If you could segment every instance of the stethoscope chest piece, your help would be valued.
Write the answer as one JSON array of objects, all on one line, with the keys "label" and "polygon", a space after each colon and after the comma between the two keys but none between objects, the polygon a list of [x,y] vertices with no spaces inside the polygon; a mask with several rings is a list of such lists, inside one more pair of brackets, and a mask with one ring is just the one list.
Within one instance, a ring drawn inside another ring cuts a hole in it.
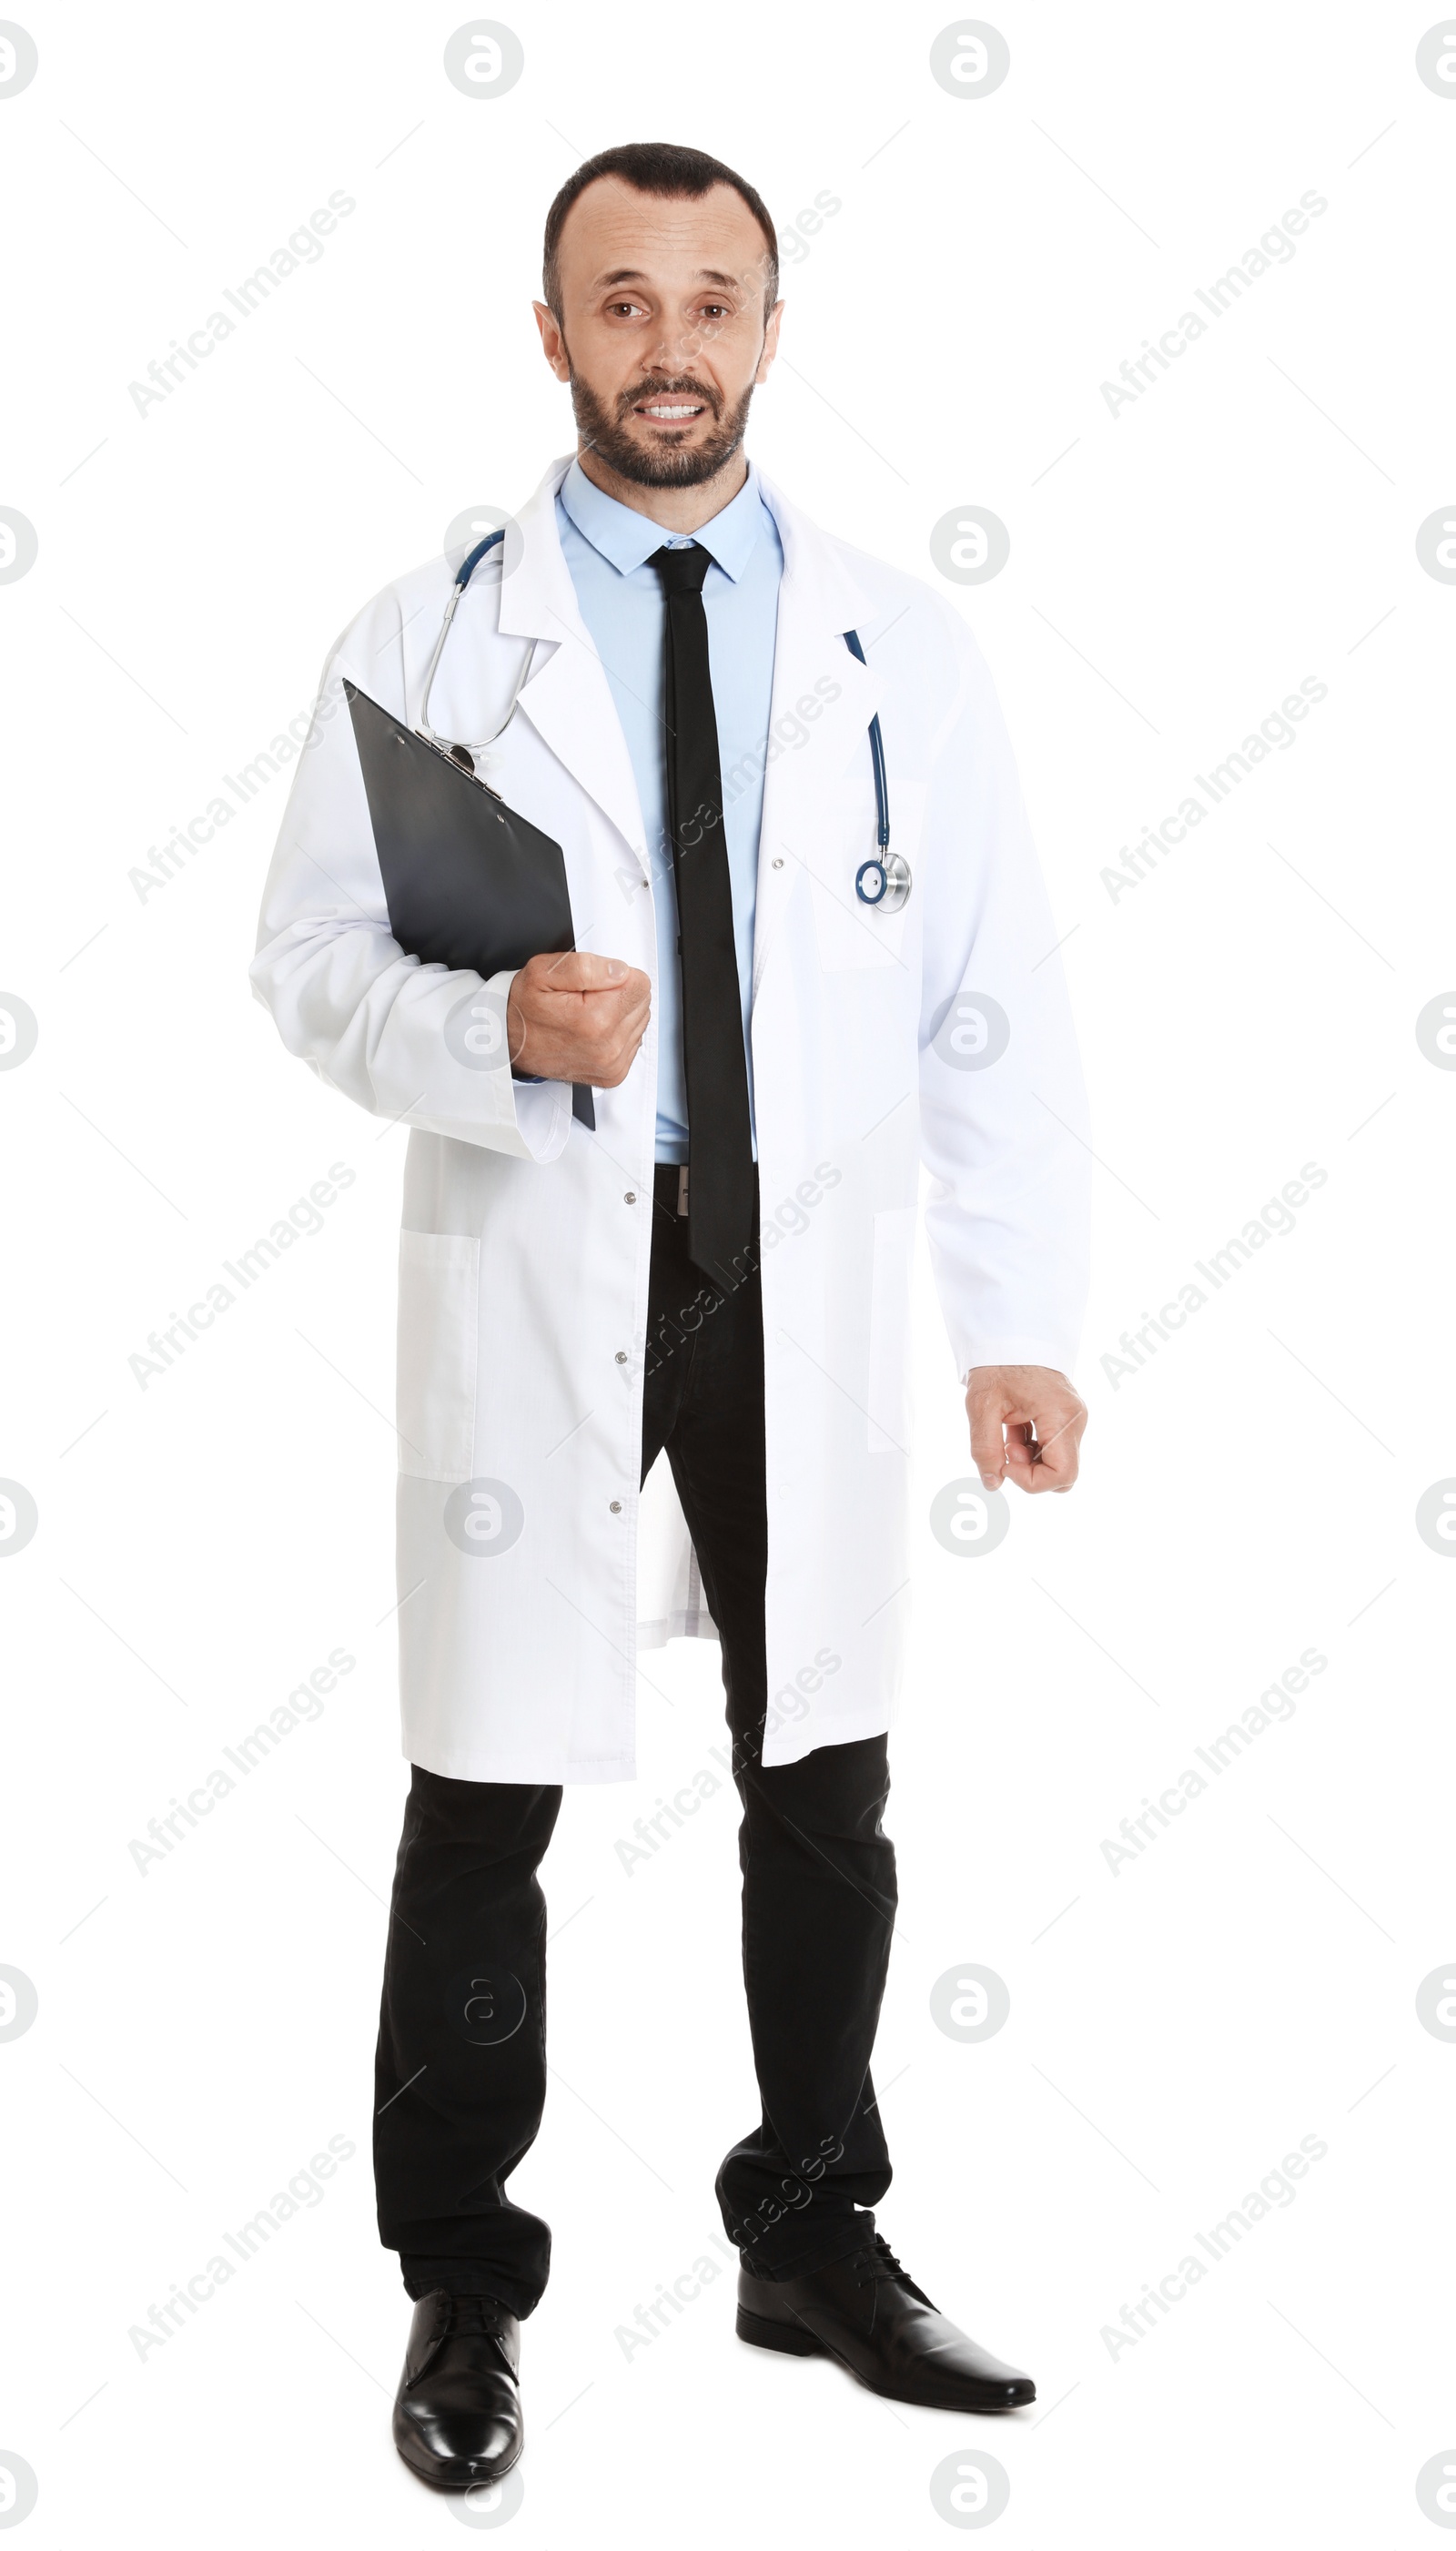
[{"label": "stethoscope chest piece", "polygon": [[856,872],[855,885],[857,897],[867,906],[890,912],[900,909],[909,897],[911,878],[908,864],[899,854],[887,851],[881,856],[864,862]]}]

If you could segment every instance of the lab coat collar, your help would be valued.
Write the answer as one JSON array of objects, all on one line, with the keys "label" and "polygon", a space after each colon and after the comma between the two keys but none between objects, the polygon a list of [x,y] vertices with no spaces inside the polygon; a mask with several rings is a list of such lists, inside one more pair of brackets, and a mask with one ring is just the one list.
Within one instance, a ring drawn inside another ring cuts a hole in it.
[{"label": "lab coat collar", "polygon": [[759,475],[760,492],[778,528],[784,556],[783,583],[790,588],[790,610],[817,629],[840,634],[854,627],[864,633],[864,624],[873,620],[877,605],[846,564],[841,550],[767,477]]},{"label": "lab coat collar", "polygon": [[[560,501],[578,531],[621,574],[628,574],[643,564],[666,543],[681,543],[684,538],[625,505],[594,484],[575,459],[570,465],[560,491]],[[741,579],[763,528],[764,510],[756,468],[750,463],[746,482],[729,503],[690,536],[735,583]]]},{"label": "lab coat collar", "polygon": [[[554,460],[517,519],[521,554],[500,584],[500,633],[565,642],[572,637],[590,648],[568,564],[562,552],[556,518],[556,499],[573,465],[573,455]],[[780,601],[780,625],[784,607],[813,627],[838,633],[872,623],[876,605],[849,568],[840,550],[769,478],[754,468],[744,490],[714,523],[722,524],[754,485],[774,519],[784,553],[783,584],[790,590]]]}]

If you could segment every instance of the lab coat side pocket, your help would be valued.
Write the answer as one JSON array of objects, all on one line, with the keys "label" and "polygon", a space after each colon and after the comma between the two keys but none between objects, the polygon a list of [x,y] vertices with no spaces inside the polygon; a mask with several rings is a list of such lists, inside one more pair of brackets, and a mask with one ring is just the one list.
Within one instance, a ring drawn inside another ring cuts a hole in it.
[{"label": "lab coat side pocket", "polygon": [[873,1275],[867,1401],[869,1450],[872,1454],[908,1453],[910,1425],[910,1326],[912,1271],[917,1209],[914,1205],[879,1211],[874,1216]]},{"label": "lab coat side pocket", "polygon": [[397,1367],[397,1415],[399,1470],[406,1476],[459,1484],[472,1477],[478,1340],[479,1239],[461,1234],[437,1234],[405,1228],[400,1233]]}]

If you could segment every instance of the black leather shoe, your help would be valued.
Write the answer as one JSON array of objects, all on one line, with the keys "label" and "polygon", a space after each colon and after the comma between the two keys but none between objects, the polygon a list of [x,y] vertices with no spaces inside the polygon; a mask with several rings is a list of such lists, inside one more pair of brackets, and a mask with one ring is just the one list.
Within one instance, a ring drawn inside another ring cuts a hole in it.
[{"label": "black leather shoe", "polygon": [[435,2290],[417,2301],[393,2414],[393,2436],[399,2454],[416,2476],[438,2490],[466,2490],[504,2477],[520,2458],[525,2437],[518,2385],[519,2322],[505,2305],[490,2297],[466,2297]]},{"label": "black leather shoe", "polygon": [[996,2412],[1027,2404],[1036,2398],[1034,2381],[988,2354],[934,2307],[903,2271],[882,2236],[877,2234],[863,2248],[824,2267],[779,2282],[740,2272],[737,2334],[748,2343],[790,2354],[832,2356],[871,2391],[888,2399],[958,2411]]}]

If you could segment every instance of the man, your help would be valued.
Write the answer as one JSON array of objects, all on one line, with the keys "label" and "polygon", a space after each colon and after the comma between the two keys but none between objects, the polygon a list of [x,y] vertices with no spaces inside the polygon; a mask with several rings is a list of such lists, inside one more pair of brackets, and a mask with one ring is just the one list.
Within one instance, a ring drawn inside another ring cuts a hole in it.
[{"label": "man", "polygon": [[[369,604],[333,654],[268,880],[254,980],[290,1050],[375,1115],[410,1121],[400,1264],[398,1536],[404,1744],[414,1769],[395,1880],[377,2061],[375,2153],[380,2230],[416,2302],[393,2432],[414,2472],[457,2490],[503,2475],[520,2455],[519,2327],[546,2284],[549,2228],[506,2193],[541,2119],[545,2083],[542,1860],[567,1782],[631,1778],[643,1481],[663,1450],[691,1542],[658,1633],[697,1626],[697,1578],[719,1637],[742,1823],[744,1970],[763,2113],[723,2161],[716,2194],[741,2260],[738,2336],[789,2354],[828,2353],[885,2398],[976,2411],[1029,2402],[1035,2388],[937,2313],[874,2227],[891,2173],[870,2068],[895,1902],[885,1745],[905,1641],[907,1316],[919,1166],[929,1169],[928,1236],[983,1487],[1069,1488],[1087,1414],[1066,1377],[1081,1320],[1085,1208],[1080,1080],[1047,912],[989,681],[961,620],[933,591],[820,532],[745,460],[744,428],[780,338],[775,227],[755,190],[700,153],[640,145],[586,162],[551,207],[538,325],[548,363],[571,391],[578,438],[467,587],[434,678],[428,721],[443,739],[501,734],[476,760],[487,785],[564,849],[578,952],[482,978],[416,961],[392,937],[343,680],[416,726],[453,568],[437,559]],[[908,900],[856,895],[880,845],[880,751]]]}]

